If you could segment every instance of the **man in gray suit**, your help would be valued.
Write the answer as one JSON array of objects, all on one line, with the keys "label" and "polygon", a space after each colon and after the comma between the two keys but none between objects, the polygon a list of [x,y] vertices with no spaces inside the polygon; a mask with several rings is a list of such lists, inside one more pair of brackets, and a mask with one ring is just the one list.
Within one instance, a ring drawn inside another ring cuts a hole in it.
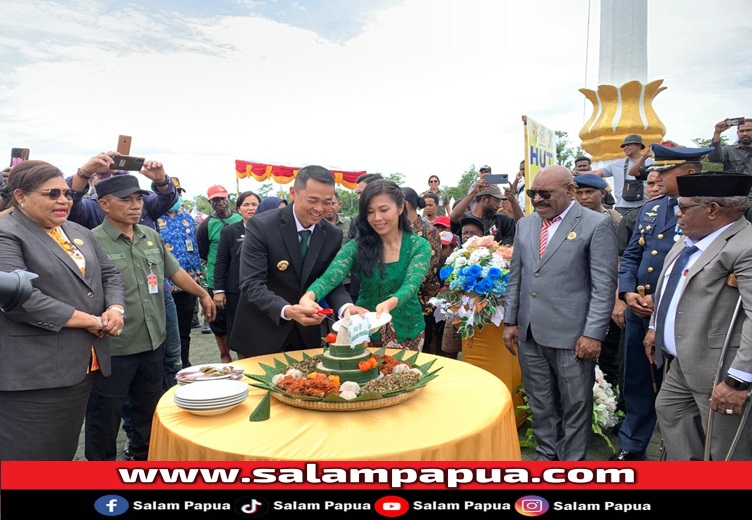
[{"label": "man in gray suit", "polygon": [[576,187],[569,169],[554,164],[539,171],[527,193],[536,212],[518,221],[505,304],[504,346],[514,355],[517,343],[524,386],[533,420],[533,429],[537,442],[537,460],[585,460],[591,433],[595,364],[600,354],[602,342],[606,335],[613,306],[617,272],[617,244],[614,228],[609,217],[584,208],[573,199]]},{"label": "man in gray suit", "polygon": [[[648,360],[661,366],[661,358],[668,367],[656,400],[656,412],[668,460],[703,460],[710,409],[715,412],[710,443],[710,459],[724,461],[739,426],[752,379],[752,230],[752,225],[743,217],[747,207],[747,195],[752,187],[752,177],[741,174],[696,174],[677,178],[679,195],[678,224],[685,238],[677,242],[667,255],[658,281],[656,305],[644,343]],[[752,428],[747,423],[742,429],[732,460],[752,460]],[[735,308],[742,304],[722,360],[721,353]],[[713,386],[720,362],[722,363],[717,385]]]}]

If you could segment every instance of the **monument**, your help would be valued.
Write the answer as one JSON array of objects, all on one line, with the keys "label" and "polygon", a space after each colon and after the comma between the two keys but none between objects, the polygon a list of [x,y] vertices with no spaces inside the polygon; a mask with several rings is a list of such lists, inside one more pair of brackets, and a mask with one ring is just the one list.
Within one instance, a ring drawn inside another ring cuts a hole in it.
[{"label": "monument", "polygon": [[668,87],[661,86],[664,80],[660,79],[645,83],[647,79],[647,0],[632,0],[628,2],[613,0],[601,0],[598,86],[596,91],[584,88],[578,89],[593,104],[593,112],[579,133],[583,148],[591,155],[593,162],[606,161],[625,156],[620,146],[628,134],[640,134],[646,145],[661,142],[666,130],[665,126],[658,117],[652,106],[653,98]]}]

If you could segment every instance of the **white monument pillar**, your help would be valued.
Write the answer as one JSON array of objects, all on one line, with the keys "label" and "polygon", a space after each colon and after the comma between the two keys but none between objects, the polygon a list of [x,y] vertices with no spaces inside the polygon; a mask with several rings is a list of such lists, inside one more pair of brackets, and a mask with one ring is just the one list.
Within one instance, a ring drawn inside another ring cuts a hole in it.
[{"label": "white monument pillar", "polygon": [[583,148],[591,155],[594,163],[624,157],[620,145],[628,134],[640,134],[646,144],[659,143],[665,134],[665,126],[659,119],[652,106],[655,96],[667,88],[661,86],[663,79],[644,83],[647,79],[647,0],[601,0],[598,86],[597,90],[583,88],[579,89],[593,105],[593,112],[579,133]]},{"label": "white monument pillar", "polygon": [[598,79],[598,84],[620,85],[631,80],[647,81],[647,0],[601,0],[600,25],[600,45]]}]

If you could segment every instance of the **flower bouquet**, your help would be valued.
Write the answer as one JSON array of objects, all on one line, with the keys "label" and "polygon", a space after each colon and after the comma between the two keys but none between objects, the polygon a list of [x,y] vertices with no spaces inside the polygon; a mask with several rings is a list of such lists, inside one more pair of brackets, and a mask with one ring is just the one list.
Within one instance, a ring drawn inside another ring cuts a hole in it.
[{"label": "flower bouquet", "polygon": [[[593,388],[593,406],[591,430],[604,440],[614,453],[615,451],[613,444],[604,429],[612,428],[624,417],[624,412],[617,409],[617,396],[611,384],[606,381],[600,367],[595,366],[595,382]],[[526,432],[526,439],[520,442],[522,447],[535,448],[537,444],[532,428],[530,426]],[[532,422],[532,418],[524,391],[524,387],[519,387],[514,391],[522,394],[525,404],[518,407],[519,411],[528,413],[527,419]]]},{"label": "flower bouquet", "polygon": [[440,278],[448,283],[448,288],[431,301],[437,307],[453,317],[452,321],[463,339],[472,337],[476,329],[482,330],[483,326],[490,323],[499,326],[504,316],[503,306],[509,274],[509,261],[512,255],[512,246],[502,246],[489,235],[470,239],[449,255],[445,265],[440,271]]}]

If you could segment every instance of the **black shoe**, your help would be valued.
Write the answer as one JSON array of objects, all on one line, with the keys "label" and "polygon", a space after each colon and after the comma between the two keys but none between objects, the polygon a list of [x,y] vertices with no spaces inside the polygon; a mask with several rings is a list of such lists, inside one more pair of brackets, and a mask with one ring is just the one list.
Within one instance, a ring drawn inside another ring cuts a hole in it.
[{"label": "black shoe", "polygon": [[639,461],[645,459],[645,454],[639,454],[622,449],[620,449],[616,454],[612,455],[609,459],[611,461]]},{"label": "black shoe", "polygon": [[131,441],[129,437],[125,443],[124,447],[123,448],[123,453],[125,460],[134,460],[134,458],[130,450],[130,445]]}]

